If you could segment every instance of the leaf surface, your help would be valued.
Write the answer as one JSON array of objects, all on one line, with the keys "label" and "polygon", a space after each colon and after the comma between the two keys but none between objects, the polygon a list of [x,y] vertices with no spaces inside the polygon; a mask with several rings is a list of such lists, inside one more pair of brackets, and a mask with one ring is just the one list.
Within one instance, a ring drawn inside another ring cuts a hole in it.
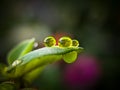
[{"label": "leaf surface", "polygon": [[13,49],[8,53],[7,60],[9,65],[10,65],[16,60],[27,53],[31,51],[33,48],[34,43],[35,39],[33,37],[32,39],[26,40],[20,43]]},{"label": "leaf surface", "polygon": [[[20,60],[21,60],[21,62],[15,65],[12,65],[7,68],[7,72],[12,73],[10,76],[15,77],[19,77],[24,75],[34,70],[37,70],[35,69],[43,66],[54,62],[60,60],[64,57],[64,55],[68,54],[67,58],[70,56],[71,57],[69,54],[70,53],[74,51],[75,52],[77,53],[83,51],[83,48],[81,47],[67,47],[63,48],[55,46],[56,47],[44,47],[30,52],[19,58],[17,59]],[[72,61],[73,62],[75,60],[76,54],[74,53],[72,57],[74,57],[72,60],[71,59],[67,59],[67,63],[68,62],[71,62]]]}]

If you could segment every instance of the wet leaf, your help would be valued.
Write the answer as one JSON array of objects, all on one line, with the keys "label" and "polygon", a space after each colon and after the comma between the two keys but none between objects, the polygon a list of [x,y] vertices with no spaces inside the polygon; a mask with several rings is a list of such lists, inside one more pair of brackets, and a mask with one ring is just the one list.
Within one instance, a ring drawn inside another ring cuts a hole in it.
[{"label": "wet leaf", "polygon": [[[68,55],[67,54],[69,55],[64,57],[66,57],[71,56],[67,53],[73,52],[73,51],[77,53],[78,52],[80,52],[84,49],[81,47],[67,47],[63,48],[59,47],[55,46],[57,47],[46,47],[42,48],[32,51],[25,55],[19,58],[18,59],[18,60],[22,60],[21,63],[20,63],[17,65],[8,67],[6,71],[12,74],[9,76],[14,77],[19,77],[24,75],[36,69],[37,68],[41,67],[45,65],[49,64],[62,59],[64,55]],[[67,58],[67,62],[69,61]],[[73,59],[75,59],[74,57]],[[75,56],[75,53],[74,54]],[[70,61],[71,63],[71,60]]]},{"label": "wet leaf", "polygon": [[26,40],[17,45],[16,47],[11,50],[8,54],[7,60],[9,65],[10,65],[16,60],[20,57],[31,51],[33,48],[34,43],[35,39],[33,37],[32,39]]}]

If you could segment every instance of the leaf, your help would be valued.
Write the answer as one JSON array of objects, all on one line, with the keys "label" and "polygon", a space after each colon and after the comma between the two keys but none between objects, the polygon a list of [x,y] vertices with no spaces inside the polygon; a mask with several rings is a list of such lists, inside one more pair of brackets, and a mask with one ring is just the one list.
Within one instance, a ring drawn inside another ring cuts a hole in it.
[{"label": "leaf", "polygon": [[[46,65],[39,67],[25,74],[22,78],[25,83],[26,84],[31,84],[31,82],[35,79],[37,78],[35,77],[38,77],[45,67]],[[28,85],[26,85],[26,86],[27,86]]]},{"label": "leaf", "polygon": [[5,64],[1,63],[0,64],[0,74],[5,70],[3,69],[7,66]]},{"label": "leaf", "polygon": [[0,90],[17,90],[14,84],[10,83],[4,83],[0,84]]},{"label": "leaf", "polygon": [[41,67],[50,63],[52,63],[56,61],[61,60],[63,57],[63,55],[67,54],[74,51],[76,52],[80,52],[84,49],[81,47],[67,47],[63,48],[59,47],[55,46],[57,47],[46,47],[32,51],[25,55],[17,59],[22,61],[20,62],[22,63],[19,63],[15,65],[9,66],[6,71],[10,73],[11,73],[10,76],[11,77],[15,78],[20,77],[28,73],[28,72],[32,72],[31,71],[36,69],[37,68]]},{"label": "leaf", "polygon": [[8,79],[4,74],[4,69],[8,66],[4,65],[6,64],[0,63],[0,81],[4,81]]},{"label": "leaf", "polygon": [[9,52],[7,59],[9,65],[10,65],[16,60],[27,53],[31,51],[33,48],[34,43],[35,39],[33,37],[32,39],[26,40],[22,42],[19,44]]},{"label": "leaf", "polygon": [[20,89],[23,90],[38,90],[35,88],[22,88],[24,89]]}]

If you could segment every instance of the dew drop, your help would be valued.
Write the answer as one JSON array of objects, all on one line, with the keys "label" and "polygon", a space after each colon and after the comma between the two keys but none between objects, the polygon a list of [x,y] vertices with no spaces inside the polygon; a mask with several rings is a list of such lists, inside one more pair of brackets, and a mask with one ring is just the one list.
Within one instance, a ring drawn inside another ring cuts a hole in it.
[{"label": "dew drop", "polygon": [[75,51],[73,51],[64,55],[63,56],[64,61],[67,63],[73,63],[77,58],[77,52]]},{"label": "dew drop", "polygon": [[44,44],[46,47],[50,47],[55,46],[56,42],[55,38],[51,36],[47,37],[44,39]]},{"label": "dew drop", "polygon": [[58,46],[63,47],[68,47],[72,45],[72,41],[71,38],[67,37],[63,37],[59,39]]},{"label": "dew drop", "polygon": [[23,61],[21,60],[15,60],[12,64],[12,66],[15,66],[21,63]]},{"label": "dew drop", "polygon": [[72,40],[72,46],[78,47],[79,45],[79,44],[78,40]]}]

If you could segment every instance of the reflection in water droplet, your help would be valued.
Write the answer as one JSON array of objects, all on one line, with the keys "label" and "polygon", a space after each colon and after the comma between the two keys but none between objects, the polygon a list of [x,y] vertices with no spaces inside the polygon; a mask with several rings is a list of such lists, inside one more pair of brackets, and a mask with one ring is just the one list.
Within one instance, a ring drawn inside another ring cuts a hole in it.
[{"label": "reflection in water droplet", "polygon": [[77,52],[75,51],[73,51],[64,55],[63,56],[64,61],[67,63],[73,63],[77,58]]},{"label": "reflection in water droplet", "polygon": [[72,46],[78,47],[79,45],[79,44],[78,40],[72,40]]},{"label": "reflection in water droplet", "polygon": [[56,42],[55,38],[51,36],[47,37],[44,39],[44,44],[46,47],[50,47],[55,46]]},{"label": "reflection in water droplet", "polygon": [[63,37],[59,39],[58,46],[63,47],[68,47],[72,45],[72,41],[71,38],[67,37]]}]

